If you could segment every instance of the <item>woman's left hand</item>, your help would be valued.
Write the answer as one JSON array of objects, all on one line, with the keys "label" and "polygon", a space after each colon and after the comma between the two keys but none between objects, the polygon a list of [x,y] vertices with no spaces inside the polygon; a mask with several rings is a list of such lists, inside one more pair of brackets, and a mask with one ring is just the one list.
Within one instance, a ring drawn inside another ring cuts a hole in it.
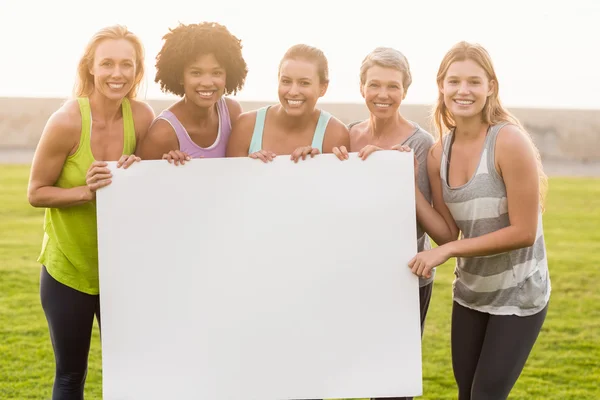
[{"label": "woman's left hand", "polygon": [[313,157],[316,155],[320,154],[320,150],[311,146],[304,146],[298,148],[293,151],[290,157],[290,159],[296,163],[301,157],[303,161],[304,160],[305,160],[307,156]]},{"label": "woman's left hand", "polygon": [[416,275],[427,278],[431,277],[431,270],[447,261],[451,255],[445,246],[440,246],[429,250],[423,251],[419,253],[409,261],[408,265],[412,272]]},{"label": "woman's left hand", "polygon": [[122,168],[126,169],[135,162],[137,162],[141,161],[141,158],[132,154],[130,155],[122,155],[120,159],[118,160],[117,164],[117,168],[124,167]]}]

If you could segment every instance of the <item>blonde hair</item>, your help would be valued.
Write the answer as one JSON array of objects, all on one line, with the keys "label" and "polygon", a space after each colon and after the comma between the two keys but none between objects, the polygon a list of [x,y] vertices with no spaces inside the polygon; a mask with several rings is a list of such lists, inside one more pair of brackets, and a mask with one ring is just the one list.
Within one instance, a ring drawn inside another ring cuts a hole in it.
[{"label": "blonde hair", "polygon": [[[543,211],[548,185],[548,180],[543,168],[540,154],[529,133],[521,124],[517,118],[504,108],[499,99],[499,84],[490,55],[481,45],[462,41],[453,46],[444,57],[437,72],[437,84],[440,89],[443,85],[443,81],[451,64],[461,61],[472,60],[484,69],[489,80],[495,82],[494,89],[491,95],[487,98],[486,103],[482,111],[482,122],[491,125],[507,122],[520,128],[528,139],[535,153],[539,180],[539,192],[540,206]],[[455,128],[456,124],[452,115],[445,105],[443,93],[439,92],[438,99],[433,112],[433,121],[441,142],[444,132]]]},{"label": "blonde hair", "polygon": [[360,79],[361,85],[365,85],[367,71],[372,67],[377,65],[381,67],[394,69],[402,73],[402,83],[404,91],[406,92],[412,83],[412,77],[408,61],[404,54],[395,49],[386,47],[377,47],[366,56],[363,60],[360,69]]},{"label": "blonde hair", "polygon": [[77,77],[73,92],[74,97],[87,97],[91,95],[94,90],[94,76],[89,72],[94,60],[94,55],[98,46],[102,41],[110,39],[115,40],[124,39],[128,41],[133,45],[136,54],[135,67],[136,74],[134,79],[134,83],[131,89],[125,97],[131,98],[135,98],[144,75],[144,49],[140,39],[123,25],[113,25],[115,26],[105,27],[94,34],[88,43],[78,64],[77,71]]}]

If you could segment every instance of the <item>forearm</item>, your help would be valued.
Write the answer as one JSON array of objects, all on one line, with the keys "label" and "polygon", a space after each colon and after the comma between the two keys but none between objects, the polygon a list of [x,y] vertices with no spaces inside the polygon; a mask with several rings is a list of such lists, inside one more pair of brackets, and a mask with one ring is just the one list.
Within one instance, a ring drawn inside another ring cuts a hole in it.
[{"label": "forearm", "polygon": [[65,208],[85,204],[93,199],[93,195],[86,185],[72,188],[61,188],[53,186],[46,186],[29,191],[28,198],[31,205],[35,207],[46,208]]},{"label": "forearm", "polygon": [[533,245],[536,238],[515,226],[508,226],[508,227],[477,237],[453,241],[443,245],[451,257],[478,257],[498,254]]},{"label": "forearm", "polygon": [[458,234],[453,234],[452,230],[441,215],[432,207],[418,188],[416,188],[415,193],[417,220],[425,232],[434,240],[436,244],[441,245],[456,240]]}]

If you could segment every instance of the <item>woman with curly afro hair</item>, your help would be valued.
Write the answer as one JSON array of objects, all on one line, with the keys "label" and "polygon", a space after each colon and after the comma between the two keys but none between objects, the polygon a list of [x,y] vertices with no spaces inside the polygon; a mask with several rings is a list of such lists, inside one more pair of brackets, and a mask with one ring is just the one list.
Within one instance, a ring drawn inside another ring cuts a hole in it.
[{"label": "woman with curly afro hair", "polygon": [[237,93],[243,87],[247,73],[247,65],[242,55],[241,41],[229,32],[225,26],[211,22],[203,22],[198,24],[180,25],[165,34],[163,46],[156,58],[156,80],[163,92],[178,95],[182,98],[160,114],[154,121],[138,153],[142,159],[165,159],[176,165],[183,164],[193,158],[211,158],[224,157],[227,144],[233,123],[243,110],[237,101],[223,96]]}]

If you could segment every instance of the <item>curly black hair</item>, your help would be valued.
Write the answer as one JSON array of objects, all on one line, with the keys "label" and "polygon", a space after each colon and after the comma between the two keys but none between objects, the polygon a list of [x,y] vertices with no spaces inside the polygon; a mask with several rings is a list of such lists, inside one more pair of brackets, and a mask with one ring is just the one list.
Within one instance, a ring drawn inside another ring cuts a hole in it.
[{"label": "curly black hair", "polygon": [[184,89],[181,83],[184,67],[195,60],[199,56],[212,53],[218,62],[226,71],[226,79],[225,94],[234,94],[242,89],[248,72],[247,65],[242,55],[242,49],[241,40],[231,34],[225,26],[214,22],[201,22],[203,23],[185,25],[180,23],[178,27],[169,30],[167,34],[163,36],[164,43],[162,48],[156,57],[156,71],[155,82],[159,84],[163,92],[170,92],[179,96],[184,96]]}]

